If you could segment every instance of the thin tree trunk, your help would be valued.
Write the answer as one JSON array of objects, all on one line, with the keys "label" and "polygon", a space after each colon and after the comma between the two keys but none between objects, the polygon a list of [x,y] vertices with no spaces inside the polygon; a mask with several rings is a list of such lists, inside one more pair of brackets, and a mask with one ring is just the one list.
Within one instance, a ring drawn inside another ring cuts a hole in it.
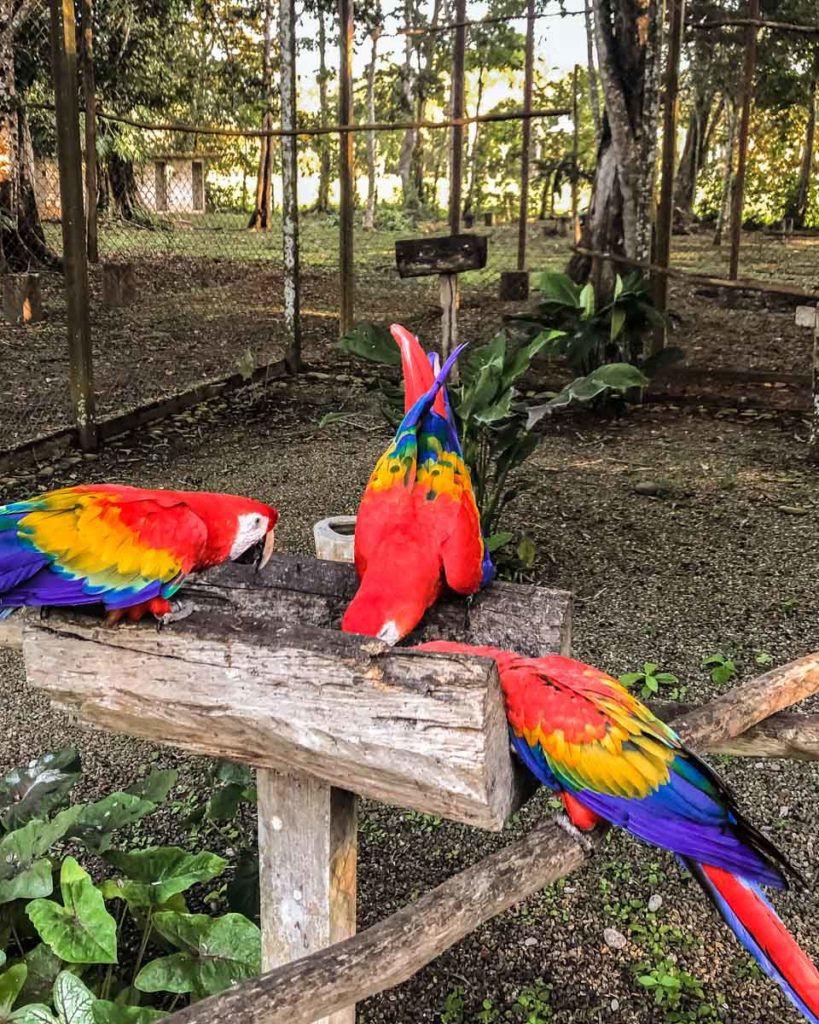
[{"label": "thin tree trunk", "polygon": [[[373,232],[375,225],[376,195],[377,191],[376,180],[377,141],[375,131],[369,131],[366,138],[366,148],[368,183],[367,199],[364,220],[364,229]],[[375,84],[377,53],[378,42],[382,31],[381,26],[375,26],[371,33],[372,46],[371,53],[371,61],[368,69],[366,90],[367,112],[368,121],[373,124],[376,118],[375,103]]]},{"label": "thin tree trunk", "polygon": [[726,150],[721,199],[713,241],[713,246],[721,246],[723,234],[727,224],[731,206],[734,170],[733,165],[737,123],[737,111],[733,102],[728,102],[727,107],[727,129]]},{"label": "thin tree trunk", "polygon": [[[467,163],[469,168],[469,182],[466,201],[464,205],[464,214],[473,212],[475,193],[478,177],[478,143],[480,131],[480,123],[476,122],[473,126]],[[475,116],[479,116],[481,112],[484,84],[484,66],[479,67],[475,111]]]},{"label": "thin tree trunk", "polygon": [[[399,155],[398,169],[402,184],[404,207],[409,210],[416,210],[418,203],[418,198],[415,192],[413,174],[413,161],[417,138],[416,129],[409,128],[405,131]],[[414,108],[415,78],[412,65],[413,43],[411,37],[408,33],[405,37],[404,60],[401,71],[401,110],[408,120],[412,119]],[[405,0],[404,11],[405,24],[410,27],[414,22],[414,13],[412,0]]]},{"label": "thin tree trunk", "polygon": [[[326,33],[325,13],[319,5],[318,14],[318,30],[319,74],[318,78],[321,120],[321,124],[329,124],[332,120],[329,109],[328,84],[329,76],[326,57],[327,42]],[[318,194],[315,206],[315,211],[325,213],[329,212],[329,200],[331,173],[331,163],[330,140],[329,136],[320,136],[318,140],[320,161]]]},{"label": "thin tree trunk", "polygon": [[664,17],[664,0],[649,0],[643,16],[645,28],[638,28],[638,35],[645,33],[643,69],[643,89],[642,108],[636,131],[638,154],[636,208],[635,214],[636,248],[636,259],[647,262],[651,260],[656,208],[655,193],[657,165],[657,155]]},{"label": "thin tree trunk", "polygon": [[[260,153],[255,205],[248,226],[252,231],[269,230],[271,221],[272,207],[272,180],[273,140],[268,134],[260,139]],[[270,131],[273,127],[273,88],[272,65],[273,23],[273,0],[266,0],[265,7],[263,51],[262,85],[265,107],[262,122],[262,131]]]},{"label": "thin tree trunk", "polygon": [[599,146],[602,126],[594,52],[594,35],[593,12],[590,3],[586,2],[584,6],[587,48],[587,62],[589,95],[595,132],[595,140]]},{"label": "thin tree trunk", "polygon": [[814,150],[816,126],[816,107],[817,77],[819,77],[819,47],[814,54],[807,104],[807,124],[798,180],[786,208],[785,216],[793,219],[793,227],[798,228],[804,227],[807,211],[814,156]]}]

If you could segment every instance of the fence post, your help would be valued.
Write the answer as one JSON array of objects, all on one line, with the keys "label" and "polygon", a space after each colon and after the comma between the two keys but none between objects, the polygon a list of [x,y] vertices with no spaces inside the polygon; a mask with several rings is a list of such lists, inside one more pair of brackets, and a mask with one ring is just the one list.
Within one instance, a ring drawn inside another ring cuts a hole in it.
[{"label": "fence post", "polygon": [[[666,63],[665,100],[663,120],[663,138],[661,172],[660,199],[657,217],[656,249],[654,262],[661,268],[669,268],[673,221],[673,195],[676,159],[676,141],[678,110],[679,70],[685,15],[685,0],[670,0],[670,31]],[[656,274],[652,287],[655,304],[660,312],[665,312],[667,304],[668,278],[666,274],[661,272]],[[666,343],[666,329],[664,325],[655,329],[650,345],[650,353],[654,354],[662,350]]]},{"label": "fence post", "polygon": [[74,0],[51,0],[52,61],[55,90],[57,141],[59,172],[70,370],[70,386],[73,416],[81,448],[86,451],[96,450],[98,442],[95,408],[89,315],[89,297],[83,195],[83,181],[79,127],[78,76],[78,61]]},{"label": "fence post", "polygon": [[[297,135],[282,135],[282,224],[284,273],[283,294],[285,325],[288,341],[285,359],[290,372],[297,372],[301,365],[301,341],[299,233],[297,147]],[[295,0],[279,0],[279,27],[281,60],[280,77],[281,120],[283,129],[293,131],[296,127],[296,71]]]},{"label": "fence post", "polygon": [[[751,108],[753,100],[758,28],[757,24],[748,24],[746,31],[746,39],[743,78],[742,107],[739,134],[737,168],[732,199],[731,222],[731,245],[728,279],[736,280],[738,276],[745,180]],[[749,0],[748,18],[755,22],[760,19],[760,0]]]},{"label": "fence post", "polygon": [[82,0],[82,37],[83,41],[82,56],[83,86],[85,113],[85,171],[87,248],[88,260],[92,263],[99,262],[98,240],[97,193],[96,130],[96,111],[95,74],[93,56],[93,11],[92,0]]},{"label": "fence post", "polygon": [[535,0],[527,0],[527,26],[525,50],[523,110],[524,116],[522,126],[521,178],[520,193],[520,215],[518,239],[517,270],[523,272],[526,268],[526,260],[530,169],[532,122],[530,116],[532,104],[534,60]]},{"label": "fence post", "polygon": [[[340,216],[340,311],[339,322],[340,334],[343,335],[353,327],[355,282],[353,257],[354,235],[354,132],[342,130],[339,134]],[[339,91],[339,125],[351,125],[353,121],[352,55],[354,23],[354,0],[339,0],[339,30],[340,52]]]},{"label": "fence post", "polygon": [[[451,120],[463,119],[465,111],[465,79],[466,13],[466,0],[456,0],[455,9],[455,30],[453,48],[453,64],[451,78]],[[463,148],[464,128],[463,124],[455,124],[451,130],[451,149],[449,193],[449,234],[456,235],[460,232],[463,165]]]}]

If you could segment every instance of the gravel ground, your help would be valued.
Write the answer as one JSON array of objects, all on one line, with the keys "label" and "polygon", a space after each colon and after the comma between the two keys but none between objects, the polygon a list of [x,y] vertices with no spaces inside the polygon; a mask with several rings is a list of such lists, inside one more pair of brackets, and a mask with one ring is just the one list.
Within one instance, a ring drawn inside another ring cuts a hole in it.
[{"label": "gravel ground", "polygon": [[[684,681],[688,698],[704,699],[716,690],[700,661],[716,651],[734,657],[742,676],[754,675],[756,653],[766,651],[779,663],[819,647],[816,576],[819,516],[814,474],[804,462],[801,425],[791,420],[716,418],[650,408],[613,422],[566,418],[556,422],[522,475],[530,485],[508,524],[528,531],[539,549],[534,578],[545,584],[571,588],[577,596],[574,654],[617,673],[653,659]],[[790,1024],[800,1019],[746,958],[670,858],[622,836],[612,836],[602,857],[577,876],[539,894],[481,929],[401,987],[360,1006],[360,1021],[397,1024],[511,1021],[632,1022],[715,1020]],[[0,501],[63,483],[112,479],[148,485],[236,490],[275,502],[283,512],[278,540],[283,550],[310,552],[312,522],[330,513],[353,513],[364,481],[387,436],[373,404],[350,378],[315,374],[311,378],[235,395],[230,406],[219,400],[135,438],[121,439],[96,458],[72,456],[27,475],[0,479]],[[550,808],[540,795],[500,837],[367,803],[361,818],[360,927],[370,924],[504,843]],[[51,747],[73,742],[81,748],[89,793],[129,782],[156,754],[146,745],[78,730],[25,689],[19,657],[0,651],[0,681],[4,695],[0,769]],[[763,825],[811,880],[819,852],[819,773],[816,766],[724,760],[719,765],[755,821]],[[704,994],[684,1004],[680,1017],[667,1016],[635,978],[670,959],[702,982]],[[775,899],[787,922],[815,960],[819,961],[819,926],[813,894],[796,893]],[[340,423],[320,433],[317,420],[352,392],[360,427]],[[202,774],[202,762],[162,752],[159,762],[182,765],[188,785]],[[175,820],[163,816],[157,825],[158,841],[174,840]],[[635,492],[640,483],[652,482],[659,497]]]}]

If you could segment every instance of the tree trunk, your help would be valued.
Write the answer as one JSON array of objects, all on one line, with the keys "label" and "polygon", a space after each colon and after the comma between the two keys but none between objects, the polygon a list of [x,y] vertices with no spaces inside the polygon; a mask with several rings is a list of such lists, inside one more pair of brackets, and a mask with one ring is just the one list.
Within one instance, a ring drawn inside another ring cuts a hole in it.
[{"label": "tree trunk", "polygon": [[49,248],[45,240],[39,215],[34,188],[34,156],[25,108],[17,94],[14,73],[12,18],[12,0],[0,0],[0,271],[22,272],[39,266],[58,267],[60,260]]},{"label": "tree trunk", "polygon": [[684,219],[689,220],[693,218],[693,205],[696,193],[697,177],[704,163],[707,142],[710,136],[707,131],[714,97],[710,91],[706,94],[698,92],[694,99],[694,106],[690,114],[683,150],[681,155],[675,180],[674,205],[681,212]]},{"label": "tree trunk", "polygon": [[594,53],[594,29],[592,9],[587,1],[584,6],[587,47],[587,62],[589,94],[595,132],[595,138],[598,145],[600,141],[602,126]]},{"label": "tree trunk", "polygon": [[135,174],[133,161],[121,157],[115,152],[110,152],[105,161],[106,197],[109,212],[122,219],[147,226],[152,226],[151,215],[139,195]]},{"label": "tree trunk", "polygon": [[728,222],[731,206],[734,174],[733,163],[737,124],[737,112],[735,103],[728,101],[726,113],[728,124],[727,132],[725,161],[723,177],[722,194],[713,241],[713,245],[717,247],[721,245],[723,233]]},{"label": "tree trunk", "polygon": [[[480,122],[476,122],[473,127],[467,163],[469,170],[469,182],[466,200],[464,204],[463,213],[465,214],[474,212],[473,208],[478,177],[478,143],[480,131]],[[478,77],[475,115],[480,117],[484,85],[484,68],[481,64],[479,68]]]},{"label": "tree trunk", "polygon": [[[408,210],[416,210],[418,205],[418,198],[415,191],[413,173],[414,153],[417,141],[417,131],[409,127],[404,134],[399,155],[398,171],[401,179],[404,207]],[[412,119],[414,111],[415,77],[412,65],[413,44],[411,36],[407,34],[405,38],[404,60],[401,70],[401,112],[408,120]],[[404,7],[404,21],[409,28],[413,23],[413,11],[412,0],[406,0]]]},{"label": "tree trunk", "polygon": [[816,126],[816,107],[817,77],[819,77],[819,47],[814,53],[807,104],[807,125],[798,180],[786,206],[785,217],[793,219],[793,227],[803,229],[806,218],[813,164]]},{"label": "tree trunk", "polygon": [[[319,5],[318,14],[318,32],[319,72],[318,79],[321,123],[325,125],[331,123],[332,119],[329,113],[328,85],[329,73],[327,68],[326,53],[327,48],[325,14]],[[330,136],[319,136],[318,141],[320,162],[318,194],[315,205],[316,212],[329,213],[329,201],[331,170]]]},{"label": "tree trunk", "polygon": [[[581,242],[584,247],[627,256],[632,259],[648,259],[650,255],[654,198],[655,160],[659,105],[660,33],[661,16],[658,0],[592,0],[599,62],[606,109],[602,127],[590,214],[584,226]],[[599,268],[595,268],[596,284],[603,298],[613,285],[614,271],[610,261],[601,261]],[[578,280],[585,280],[592,270],[591,260],[576,256],[570,263],[569,272]]]},{"label": "tree trunk", "polygon": [[[248,226],[252,231],[269,230],[271,221],[272,207],[272,181],[273,141],[271,135],[264,135],[260,141],[260,154],[255,206],[250,218]],[[264,22],[263,61],[263,90],[265,109],[262,120],[262,131],[270,131],[273,126],[272,42],[273,38],[273,0],[266,0]]]},{"label": "tree trunk", "polygon": [[[375,131],[369,131],[366,138],[366,149],[368,186],[366,208],[364,219],[364,230],[373,231],[375,226],[376,188],[376,173],[377,143]],[[382,30],[380,26],[375,26],[371,33],[372,46],[371,53],[371,61],[368,69],[366,93],[367,109],[367,118],[370,123],[375,123],[376,116],[375,103],[375,83],[377,52],[377,46]]]}]

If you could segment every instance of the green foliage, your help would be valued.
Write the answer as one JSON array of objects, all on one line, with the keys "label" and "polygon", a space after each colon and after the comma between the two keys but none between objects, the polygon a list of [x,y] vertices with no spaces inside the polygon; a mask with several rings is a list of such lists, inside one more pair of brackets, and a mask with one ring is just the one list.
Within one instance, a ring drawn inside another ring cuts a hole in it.
[{"label": "green foliage", "polygon": [[478,1008],[473,1013],[468,1010],[464,986],[456,986],[446,996],[443,1010],[440,1017],[441,1024],[547,1024],[553,1020],[553,1012],[551,1006],[552,985],[546,983],[541,979],[537,979],[532,984],[524,986],[506,1006],[496,1006],[492,999],[483,998]]},{"label": "green foliage", "polygon": [[[186,898],[192,887],[209,882],[226,870],[227,860],[201,849],[194,854],[178,847],[112,848],[118,835],[158,809],[176,782],[176,772],[156,771],[126,791],[113,793],[97,801],[65,807],[81,769],[75,750],[47,754],[5,777],[0,788],[6,806],[0,821],[0,967],[9,964],[0,975],[0,1024],[149,1024],[167,1015],[162,1004],[171,997],[203,998],[259,971],[261,944],[258,926],[238,912],[215,916],[188,913]],[[216,773],[221,783],[214,806],[228,812],[235,805],[233,786],[239,786],[241,800],[254,797],[247,770],[222,764]],[[96,883],[77,857],[63,854],[63,846],[67,843],[104,856],[92,863],[111,865],[117,874]],[[135,961],[123,964],[122,930],[136,927],[141,935]],[[152,936],[176,951],[146,962]],[[153,997],[160,1005],[148,1006],[142,992]],[[55,875],[60,889],[54,895]],[[215,814],[212,799],[206,806]]]},{"label": "green foliage", "polygon": [[641,671],[623,674],[619,678],[620,683],[630,689],[639,686],[639,696],[644,699],[658,695],[663,687],[667,689],[667,696],[671,699],[678,699],[685,695],[686,690],[685,686],[680,685],[678,677],[672,673],[660,671],[658,664],[653,662],[645,662]]},{"label": "green foliage", "polygon": [[718,1022],[721,1018],[718,1008],[712,1003],[706,1001],[703,985],[696,977],[678,967],[671,958],[663,958],[653,964],[639,964],[636,968],[636,980],[639,985],[653,994],[655,1004],[661,1008],[665,1024],[692,1024],[705,1021]]},{"label": "green foliage", "polygon": [[738,669],[733,659],[721,653],[715,653],[704,658],[702,662],[703,666],[709,669],[711,680],[718,685],[724,685],[732,681],[738,674]]}]

